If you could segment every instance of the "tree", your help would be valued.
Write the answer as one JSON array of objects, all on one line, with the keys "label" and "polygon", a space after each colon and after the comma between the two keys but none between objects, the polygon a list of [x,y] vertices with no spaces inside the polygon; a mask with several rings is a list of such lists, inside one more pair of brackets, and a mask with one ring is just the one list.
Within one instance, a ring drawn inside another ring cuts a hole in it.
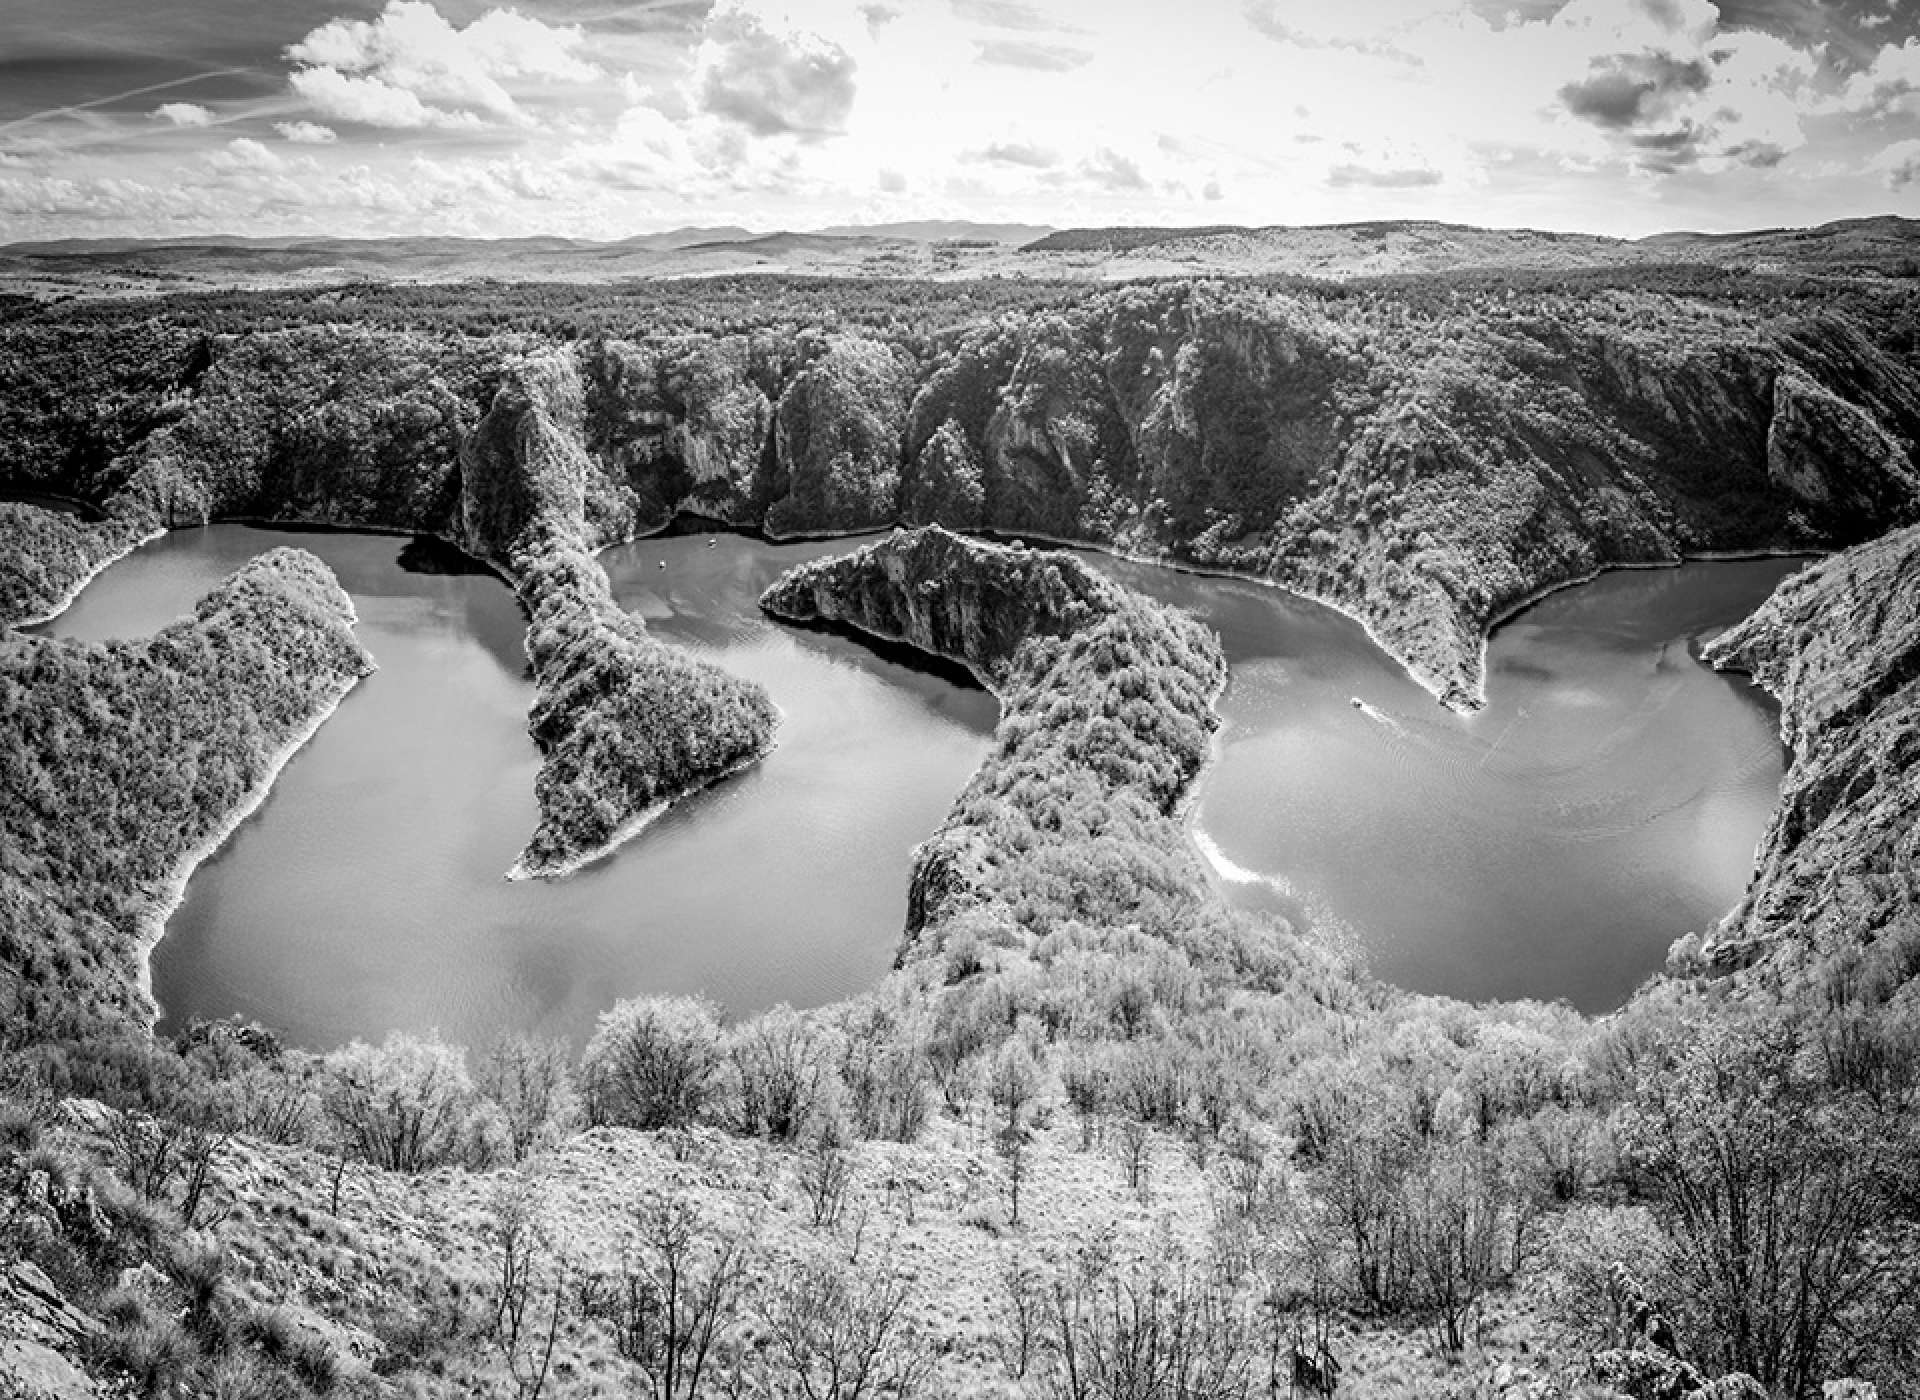
[{"label": "tree", "polygon": [[356,1041],[326,1056],[322,1106],[339,1133],[343,1147],[375,1165],[394,1171],[416,1172],[454,1163],[483,1164],[493,1155],[499,1133],[498,1121],[472,1086],[462,1049],[439,1041],[394,1032],[378,1047]]},{"label": "tree", "polygon": [[829,1246],[800,1261],[769,1288],[760,1313],[773,1358],[775,1394],[800,1396],[805,1400],[861,1400],[865,1397],[908,1397],[916,1395],[933,1366],[933,1355],[909,1314],[910,1289],[903,1275],[867,1262],[856,1247],[846,1253]]},{"label": "tree", "polygon": [[592,1120],[643,1129],[687,1127],[697,1120],[718,1095],[722,1059],[718,1011],[708,1000],[682,997],[650,997],[623,1001],[601,1015],[581,1062]]},{"label": "tree", "polygon": [[654,1400],[690,1400],[701,1393],[703,1381],[740,1346],[737,1332],[744,1285],[756,1270],[754,1221],[735,1229],[710,1230],[697,1205],[677,1195],[645,1203],[637,1213],[637,1237],[616,1276],[589,1289],[588,1313],[610,1324],[619,1354],[640,1366]]},{"label": "tree", "polygon": [[1813,1393],[1833,1361],[1845,1365],[1874,1343],[1902,1288],[1894,1286],[1915,1245],[1912,1197],[1904,1180],[1915,1160],[1912,1118],[1878,1109],[1866,1094],[1840,1092],[1811,1073],[1800,1030],[1785,1022],[1755,1019],[1711,1023],[1683,1044],[1669,1072],[1644,1078],[1635,1099],[1628,1137],[1630,1158],[1651,1183],[1660,1220],[1677,1243],[1669,1258],[1670,1292],[1696,1313],[1694,1352],[1717,1369],[1746,1371],[1777,1392],[1797,1397]]},{"label": "tree", "polygon": [[579,1100],[574,1088],[569,1049],[564,1041],[517,1034],[494,1044],[480,1064],[477,1087],[493,1101],[502,1114],[514,1160],[521,1160],[537,1146],[566,1132],[579,1116]]}]

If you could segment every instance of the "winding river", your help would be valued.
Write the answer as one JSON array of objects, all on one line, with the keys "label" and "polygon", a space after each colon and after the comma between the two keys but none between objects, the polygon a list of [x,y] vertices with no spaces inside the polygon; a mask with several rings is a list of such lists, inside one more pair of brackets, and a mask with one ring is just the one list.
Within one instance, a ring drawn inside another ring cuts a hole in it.
[{"label": "winding river", "polygon": [[[733,535],[657,537],[603,554],[617,596],[660,634],[766,686],[784,714],[777,750],[765,762],[679,805],[615,855],[560,883],[501,879],[535,821],[521,616],[509,588],[444,551],[385,536],[219,526],[172,533],[106,570],[44,632],[95,639],[153,632],[253,553],[291,542],[322,556],[355,599],[361,638],[380,665],[287,767],[266,803],[193,878],[153,962],[166,1023],[239,1012],[319,1047],[402,1027],[480,1044],[515,1028],[579,1037],[613,1000],[642,992],[705,991],[735,1014],[778,1003],[823,1004],[871,983],[890,963],[904,921],[909,860],[986,752],[997,709],[985,691],[842,637],[775,626],[758,612],[756,597],[783,570],[849,542],[774,545]],[[1420,990],[1472,997],[1563,997],[1590,1011],[1618,1005],[1678,935],[1710,922],[1738,897],[1783,771],[1772,706],[1741,679],[1713,675],[1692,658],[1695,639],[1749,612],[1795,562],[1767,561],[1616,574],[1551,597],[1497,632],[1489,651],[1489,706],[1470,718],[1445,713],[1345,617],[1269,588],[1103,559],[1121,580],[1196,612],[1222,633],[1233,669],[1217,759],[1194,803],[1194,835],[1230,899],[1359,947],[1380,975]]]}]

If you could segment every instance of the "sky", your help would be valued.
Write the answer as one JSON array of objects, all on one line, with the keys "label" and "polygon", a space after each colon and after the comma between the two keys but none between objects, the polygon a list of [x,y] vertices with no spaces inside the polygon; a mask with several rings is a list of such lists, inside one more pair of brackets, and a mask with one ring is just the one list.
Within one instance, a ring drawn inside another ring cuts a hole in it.
[{"label": "sky", "polygon": [[0,0],[0,242],[66,237],[313,234],[621,237],[689,225],[792,229],[925,218],[1051,224],[1301,224],[1406,217],[1620,235],[1805,225],[1884,212],[1920,216],[1920,0],[975,0],[153,0]]}]

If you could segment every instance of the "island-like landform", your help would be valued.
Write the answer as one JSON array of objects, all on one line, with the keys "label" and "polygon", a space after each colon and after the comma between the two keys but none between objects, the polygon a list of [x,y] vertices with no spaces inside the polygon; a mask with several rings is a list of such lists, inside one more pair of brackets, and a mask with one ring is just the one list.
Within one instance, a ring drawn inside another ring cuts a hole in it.
[{"label": "island-like landform", "polygon": [[[998,277],[920,282],[940,249],[853,277],[288,286],[285,248],[252,290],[141,296],[120,249],[90,290],[81,253],[47,252],[0,324],[0,482],[43,499],[0,503],[0,613],[14,624],[56,613],[94,571],[161,530],[229,518],[431,534],[498,568],[526,606],[541,819],[516,873],[555,876],[619,843],[660,804],[764,752],[775,716],[760,691],[660,642],[614,604],[593,552],[690,514],[783,538],[913,527],[795,571],[766,595],[774,615],[889,638],[969,666],[1003,704],[992,753],[916,856],[900,965],[848,1003],[727,1024],[703,1001],[644,997],[610,1010],[584,1051],[523,1039],[463,1048],[409,1035],[314,1055],[239,1023],[153,1038],[139,972],[171,890],[365,666],[338,586],[297,550],[265,556],[156,638],[94,647],[11,631],[0,642],[5,887],[0,887],[0,1382],[28,1394],[729,1394],[1274,1395],[1713,1396],[1900,1395],[1920,1384],[1920,911],[1914,585],[1920,578],[1920,295],[1911,225],[1888,219],[1808,231],[1634,245],[1397,225],[1345,230],[1069,231],[991,258]],[[1182,801],[1206,759],[1225,667],[1205,630],[1049,550],[979,536],[1066,541],[1277,582],[1351,611],[1445,704],[1478,703],[1486,630],[1531,598],[1610,566],[1780,550],[1831,552],[1706,653],[1775,692],[1792,763],[1746,899],[1607,1019],[1538,1003],[1471,1007],[1379,985],[1341,951],[1221,904],[1182,831]]]}]

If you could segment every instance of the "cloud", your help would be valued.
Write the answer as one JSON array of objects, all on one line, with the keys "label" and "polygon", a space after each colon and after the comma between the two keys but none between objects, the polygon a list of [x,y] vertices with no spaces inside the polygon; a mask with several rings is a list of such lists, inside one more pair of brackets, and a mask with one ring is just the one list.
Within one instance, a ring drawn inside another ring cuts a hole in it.
[{"label": "cloud", "polygon": [[1333,166],[1327,173],[1326,183],[1333,188],[1361,187],[1388,190],[1432,187],[1441,184],[1444,178],[1441,172],[1422,167],[1401,167],[1377,169],[1352,163]]},{"label": "cloud", "polygon": [[1092,60],[1093,54],[1088,50],[1071,46],[1020,40],[980,40],[975,45],[979,62],[1043,72],[1067,72],[1083,67]]},{"label": "cloud", "polygon": [[216,169],[227,171],[278,171],[286,164],[281,157],[257,140],[242,137],[228,142],[225,148],[209,155],[208,160]]},{"label": "cloud", "polygon": [[1149,184],[1138,162],[1109,148],[1103,148],[1080,163],[1080,172],[1090,183],[1110,191],[1143,191],[1149,188]]},{"label": "cloud", "polygon": [[1888,44],[1876,54],[1871,64],[1850,78],[1843,91],[1840,104],[1843,110],[1861,114],[1884,115],[1893,113],[1908,105],[1908,100],[1920,91],[1920,40],[1909,40],[1903,44]]},{"label": "cloud", "polygon": [[596,79],[601,72],[578,53],[587,40],[578,26],[551,26],[508,9],[487,10],[463,28],[448,22],[428,0],[392,0],[374,21],[336,19],[314,30],[285,52],[299,66],[290,78],[295,91],[338,120],[402,128],[474,124],[478,121],[525,125],[531,120],[507,84],[573,84]]},{"label": "cloud", "polygon": [[275,129],[287,141],[294,144],[311,145],[329,144],[337,140],[337,133],[329,127],[308,121],[275,122]]},{"label": "cloud", "polygon": [[1907,139],[1892,144],[1881,151],[1869,163],[1869,169],[1880,175],[1887,190],[1897,192],[1920,185],[1920,139]]},{"label": "cloud", "polygon": [[1337,32],[1323,33],[1305,28],[1293,22],[1301,17],[1298,7],[1284,8],[1280,0],[1247,0],[1244,11],[1247,23],[1267,38],[1281,44],[1307,50],[1340,50],[1366,56],[1385,59],[1418,67],[1423,61],[1382,38],[1356,36]]},{"label": "cloud", "polygon": [[176,127],[207,127],[214,119],[214,113],[206,107],[191,103],[179,102],[169,102],[161,105],[154,110],[153,116]]},{"label": "cloud", "polygon": [[1054,150],[1036,144],[1014,141],[993,142],[982,148],[966,153],[964,158],[976,162],[1047,170],[1059,164],[1060,157]]},{"label": "cloud", "polygon": [[694,88],[700,108],[762,137],[789,133],[809,138],[843,132],[856,96],[856,62],[844,48],[814,32],[771,28],[758,16],[736,7],[715,10],[696,56]]},{"label": "cloud", "polygon": [[1032,32],[1054,29],[1053,23],[1032,6],[1019,3],[1014,0],[952,0],[953,13],[962,20],[989,27]]},{"label": "cloud", "polygon": [[1634,54],[1610,54],[1591,60],[1589,77],[1561,88],[1559,96],[1569,112],[1607,130],[1626,131],[1665,119],[1684,97],[1706,91],[1713,79],[1707,63],[1697,60],[1680,60],[1663,51]]},{"label": "cloud", "polygon": [[329,66],[299,70],[290,76],[291,87],[322,116],[337,121],[394,129],[471,126],[480,125],[480,119],[472,113],[456,112],[426,105],[416,93],[373,76],[351,76]]}]

